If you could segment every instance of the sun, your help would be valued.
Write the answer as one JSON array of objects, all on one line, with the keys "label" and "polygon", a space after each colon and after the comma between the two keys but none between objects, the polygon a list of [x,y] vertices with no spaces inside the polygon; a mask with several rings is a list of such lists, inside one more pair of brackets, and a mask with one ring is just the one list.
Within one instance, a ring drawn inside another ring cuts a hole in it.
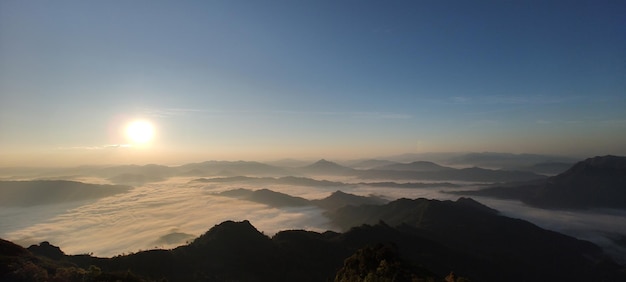
[{"label": "sun", "polygon": [[145,144],[149,142],[153,139],[154,135],[154,129],[153,124],[149,122],[144,120],[137,120],[128,124],[126,128],[126,136],[132,143],[139,144]]}]

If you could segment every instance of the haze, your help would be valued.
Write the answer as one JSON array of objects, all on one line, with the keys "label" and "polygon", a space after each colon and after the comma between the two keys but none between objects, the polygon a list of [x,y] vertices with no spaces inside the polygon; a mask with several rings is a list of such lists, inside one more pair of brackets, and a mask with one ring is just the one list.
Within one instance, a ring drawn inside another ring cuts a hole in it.
[{"label": "haze", "polygon": [[[249,220],[264,233],[271,235],[281,230],[300,229],[322,232],[326,230],[342,231],[328,221],[322,208],[311,205],[303,206],[274,206],[264,203],[224,196],[220,192],[243,188],[253,190],[266,189],[311,200],[323,198],[338,190],[361,196],[376,195],[391,200],[402,198],[423,198],[447,200],[457,200],[459,196],[442,192],[484,187],[484,183],[468,182],[454,182],[459,186],[449,187],[436,185],[443,182],[421,181],[427,184],[420,188],[397,188],[390,182],[378,187],[360,184],[353,177],[317,175],[316,179],[332,178],[343,181],[329,184],[314,183],[288,184],[272,183],[274,178],[227,178],[211,177],[209,182],[198,182],[196,178],[174,177],[164,181],[136,185],[127,192],[83,201],[50,200],[42,205],[22,206],[0,204],[0,236],[25,246],[45,241],[61,246],[64,251],[70,254],[92,253],[98,256],[110,256],[156,248],[172,248],[193,240],[213,226],[227,220]],[[620,262],[626,261],[626,249],[618,243],[619,238],[626,235],[626,211],[599,209],[577,211],[571,210],[544,210],[527,206],[515,201],[476,197],[480,202],[498,210],[507,216],[525,219],[542,227],[594,242],[605,249],[607,253]],[[106,179],[90,177],[73,177],[86,183],[107,183]],[[4,198],[16,198],[16,194],[0,190]],[[51,172],[39,172],[45,176]]]},{"label": "haze", "polygon": [[[377,200],[426,197],[430,199],[455,200],[462,196],[451,193],[513,183],[535,185],[589,157],[610,155],[626,156],[626,2],[605,0],[559,1],[159,1],[32,1],[2,0],[0,4],[0,238],[26,246],[46,240],[70,254],[91,253],[101,257],[156,248],[171,248],[185,244],[224,220],[248,220],[267,235],[288,229],[344,231],[333,225],[324,206],[312,204],[339,191]],[[626,263],[626,210],[593,207],[586,210],[541,209],[524,204],[523,200],[488,198],[473,198],[507,216],[524,219],[542,227],[595,243],[620,264]],[[219,193],[244,188],[238,192],[270,191],[284,193],[273,200],[289,199],[310,204],[290,206]]]},{"label": "haze", "polygon": [[[0,166],[68,166],[88,164],[176,164],[213,159],[224,160],[275,160],[284,158],[343,159],[410,153],[487,151],[568,155],[582,158],[595,155],[626,154],[626,77],[624,68],[626,41],[624,32],[626,7],[621,1],[523,1],[401,1],[397,2],[357,1],[266,2],[248,1],[169,2],[165,1],[1,1],[0,12]],[[136,143],[124,132],[128,125],[141,119],[153,125],[149,142]]]}]

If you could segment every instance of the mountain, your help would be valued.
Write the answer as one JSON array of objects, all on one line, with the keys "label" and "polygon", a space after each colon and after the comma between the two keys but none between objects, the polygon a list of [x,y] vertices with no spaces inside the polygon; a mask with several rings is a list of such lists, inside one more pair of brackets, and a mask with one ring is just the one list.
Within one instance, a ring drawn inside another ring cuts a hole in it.
[{"label": "mountain", "polygon": [[322,159],[312,164],[299,168],[299,171],[307,174],[318,175],[350,175],[354,174],[355,170],[351,168],[339,165],[339,164],[325,160],[326,159]]},{"label": "mountain", "polygon": [[521,200],[526,198],[533,194],[540,187],[545,184],[546,179],[540,179],[540,180],[520,182],[505,183],[490,187],[484,188],[477,190],[443,191],[445,193],[468,196],[479,196],[513,200]]},{"label": "mountain", "polygon": [[276,178],[270,177],[257,177],[235,176],[232,177],[203,178],[193,180],[193,182],[210,183],[244,182],[257,184],[264,185],[277,185],[275,184],[284,185],[311,186],[314,187],[338,187],[350,185],[341,182],[337,182],[325,180],[318,180],[309,178],[301,177],[288,176]]},{"label": "mountain", "polygon": [[179,171],[180,175],[189,176],[286,176],[291,174],[290,172],[282,168],[257,162],[241,161],[229,162],[231,161],[207,161],[200,163],[195,163],[187,164],[177,167]]},{"label": "mountain", "polygon": [[[237,222],[226,221],[215,226],[189,244],[170,250],[152,250],[106,258],[93,257],[89,255],[65,255],[61,250],[46,243],[43,247],[24,249],[7,241],[0,241],[0,281],[33,281],[34,272],[40,277],[54,278],[70,272],[81,281],[141,281],[330,281],[442,281],[444,277],[459,276],[476,281],[624,281],[623,267],[604,257],[599,248],[593,244],[539,228],[525,221],[505,217],[469,199],[452,202],[417,200],[397,200],[384,206],[348,207],[341,209],[354,217],[361,211],[369,215],[379,214],[382,219],[398,211],[403,216],[388,221],[408,222],[393,226],[384,222],[353,227],[342,233],[328,231],[323,233],[300,230],[288,230],[279,232],[270,238],[259,231],[248,221]],[[25,280],[21,275],[30,275]]]},{"label": "mountain", "polygon": [[519,154],[505,153],[483,152],[481,153],[468,153],[448,159],[445,163],[452,165],[467,165],[494,168],[510,168],[525,167],[540,163],[552,162],[573,163],[578,160],[567,157],[535,154]]},{"label": "mountain", "polygon": [[[453,269],[473,280],[482,281],[553,281],[579,281],[598,280],[599,274],[591,274],[582,268],[591,267],[606,267],[598,264],[605,256],[599,247],[594,244],[541,228],[528,222],[503,216],[496,211],[468,198],[461,198],[455,202],[421,199],[402,199],[380,206],[368,205],[356,206],[346,206],[328,214],[334,223],[350,233],[355,225],[362,224],[372,225],[383,222],[400,233],[389,237],[408,237],[394,241],[407,256],[421,262],[429,269],[439,273],[445,271],[438,266],[446,262],[448,269]],[[412,245],[417,238],[424,241],[431,241],[433,244],[418,246]],[[428,263],[419,258],[429,257]],[[438,254],[447,253],[445,257]]]},{"label": "mountain", "polygon": [[388,201],[382,198],[375,196],[364,197],[346,193],[340,191],[336,191],[326,198],[313,200],[309,200],[299,197],[290,196],[290,195],[266,189],[252,190],[240,188],[217,193],[222,196],[232,197],[264,204],[274,207],[289,207],[312,206],[317,206],[327,210],[336,209],[348,205],[381,204],[388,202]]},{"label": "mountain", "polygon": [[[443,227],[455,226],[457,221],[460,223],[465,220],[474,220],[481,217],[490,217],[497,214],[497,211],[487,207],[469,198],[461,198],[455,202],[449,201],[430,200],[422,198],[414,200],[406,199],[401,199],[390,202],[385,205],[366,205],[355,207],[346,207],[339,209],[332,213],[329,213],[333,223],[344,230],[364,224],[375,224],[382,221],[393,226],[405,224],[416,227],[444,226]],[[471,225],[471,221],[458,225],[459,228]]]},{"label": "mountain", "polygon": [[167,166],[152,164],[145,165],[126,165],[112,166],[94,170],[91,174],[102,177],[111,178],[120,175],[124,174],[128,174],[143,175],[149,178],[166,178],[175,175],[176,171],[172,168]]},{"label": "mountain", "polygon": [[441,166],[435,163],[426,161],[416,161],[411,163],[398,163],[390,164],[374,168],[377,170],[405,171],[433,172],[437,171],[441,171],[452,170],[452,168]]},{"label": "mountain", "polygon": [[408,189],[415,188],[428,188],[449,187],[459,187],[460,185],[447,182],[434,182],[430,183],[410,182],[405,183],[387,182],[362,182],[358,184],[368,186],[386,188],[386,187],[399,188],[404,188]]},{"label": "mountain", "polygon": [[475,167],[471,168],[457,169],[451,168],[432,171],[395,170],[383,170],[375,169],[359,171],[358,176],[363,179],[383,179],[398,180],[402,179],[407,180],[436,180],[461,181],[484,182],[528,181],[529,180],[546,178],[546,176],[536,174],[531,172],[496,170]]},{"label": "mountain", "polygon": [[137,185],[141,185],[146,183],[162,181],[172,177],[183,176],[183,177],[194,176],[202,177],[209,176],[288,176],[294,173],[290,170],[257,162],[239,161],[207,161],[200,163],[191,163],[179,166],[166,166],[153,164],[143,165],[90,166],[85,166],[69,168],[56,168],[52,169],[40,168],[0,168],[0,174],[11,173],[15,176],[22,175],[26,177],[32,177],[49,179],[52,178],[57,178],[69,175],[74,177],[81,176],[92,176],[104,178],[116,184]]},{"label": "mountain", "polygon": [[433,152],[429,153],[407,153],[399,155],[389,156],[384,157],[383,159],[399,162],[405,162],[403,163],[412,162],[418,160],[425,161],[429,161],[437,163],[444,163],[448,160],[466,154],[459,152],[444,152],[436,153]]},{"label": "mountain", "polygon": [[[26,249],[9,241],[0,239],[0,281],[112,281],[122,281],[135,282],[146,281],[127,271],[119,271],[113,272],[107,271],[103,271],[98,267],[92,264],[82,267],[68,260],[79,256],[67,256],[58,247],[51,245],[47,242],[43,242],[39,245],[34,245]],[[100,261],[101,259],[92,258]]]},{"label": "mountain", "polygon": [[288,185],[297,186],[320,187],[334,187],[338,188],[345,187],[349,187],[357,185],[386,188],[404,188],[408,189],[415,188],[427,188],[450,187],[458,187],[462,185],[446,182],[428,182],[424,183],[420,182],[408,182],[404,183],[388,182],[362,182],[355,184],[324,180],[318,180],[310,178],[289,176],[276,178],[270,177],[258,177],[234,176],[232,177],[201,178],[192,180],[191,182],[204,183],[242,183],[258,185]]},{"label": "mountain", "polygon": [[597,207],[626,209],[626,157],[612,156],[597,156],[577,163],[566,171],[543,181],[530,182],[519,184],[491,187],[476,191],[457,191],[455,194],[488,196],[521,200],[530,205],[545,208],[571,208],[580,209]]},{"label": "mountain", "polygon": [[126,192],[132,188],[131,186],[89,184],[75,181],[55,180],[36,180],[32,181],[0,181],[0,206],[30,206],[71,202],[86,200],[92,200],[117,194]]},{"label": "mountain", "polygon": [[374,159],[370,159],[368,160],[363,160],[355,161],[351,162],[348,166],[355,169],[370,169],[383,166],[394,164],[398,163],[396,162],[385,160]]},{"label": "mountain", "polygon": [[309,161],[294,159],[279,159],[281,160],[269,161],[264,163],[274,166],[288,168],[294,168],[303,166],[307,165],[311,162]]},{"label": "mountain", "polygon": [[576,164],[566,171],[556,176],[549,178],[545,184],[535,191],[533,195],[525,199],[526,202],[533,205],[543,207],[554,207],[577,208],[599,207],[618,208],[626,209],[626,157],[610,156],[597,157],[590,158]]},{"label": "mountain", "polygon": [[327,210],[332,210],[337,209],[344,206],[350,205],[354,206],[365,205],[375,205],[387,203],[389,201],[380,197],[374,196],[364,197],[342,192],[343,191],[336,191],[329,196],[323,199],[315,200],[310,201],[315,205],[321,207]]},{"label": "mountain", "polygon": [[233,197],[241,199],[265,204],[274,207],[289,207],[308,206],[312,204],[306,199],[298,197],[294,197],[289,195],[273,191],[266,189],[254,190],[256,191],[241,188],[239,189],[230,190],[219,193],[222,196]]},{"label": "mountain", "polygon": [[106,178],[113,183],[117,184],[138,185],[142,185],[146,183],[159,182],[168,179],[164,176],[151,174],[146,175],[146,174],[123,173],[109,178]]},{"label": "mountain", "polygon": [[544,162],[526,166],[506,168],[510,170],[529,171],[534,173],[550,175],[555,175],[563,172],[570,168],[574,163],[564,162]]}]

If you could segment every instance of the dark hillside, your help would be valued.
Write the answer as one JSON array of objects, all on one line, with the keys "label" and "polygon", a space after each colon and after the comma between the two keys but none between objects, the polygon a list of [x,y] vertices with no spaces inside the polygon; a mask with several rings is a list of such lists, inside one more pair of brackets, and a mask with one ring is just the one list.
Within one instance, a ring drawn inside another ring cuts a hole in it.
[{"label": "dark hillside", "polygon": [[516,199],[520,200],[527,204],[542,208],[584,209],[589,208],[609,208],[626,209],[626,157],[610,156],[590,158],[576,164],[563,173],[550,177],[543,181],[535,181],[491,187],[475,191],[458,191],[454,194],[484,196],[501,198]]},{"label": "dark hillside", "polygon": [[554,207],[577,208],[599,207],[618,208],[626,209],[626,157],[610,156],[598,157],[590,158],[576,164],[566,171],[547,180],[546,184],[538,189],[524,201],[532,205],[543,207]]},{"label": "dark hillside", "polygon": [[[56,275],[60,268],[73,267],[85,276],[90,268],[97,277],[95,270],[111,275],[125,273],[135,280],[138,276],[150,281],[165,279],[169,281],[327,281],[335,279],[339,281],[363,281],[366,277],[382,279],[393,277],[441,281],[452,272],[475,281],[625,281],[623,268],[604,256],[600,248],[588,242],[543,229],[522,220],[509,218],[471,199],[462,198],[455,202],[420,199],[401,199],[382,206],[373,205],[347,206],[329,214],[336,223],[348,230],[343,233],[328,232],[322,233],[299,230],[280,231],[272,239],[260,232],[247,221],[239,222],[227,221],[217,225],[191,243],[172,250],[153,250],[109,258],[97,258],[86,255],[68,256],[55,247],[45,244],[33,249],[34,254],[8,243],[0,245],[0,250],[5,252],[0,258],[14,266],[4,269],[1,278],[11,277],[19,269],[34,269],[47,275]],[[349,227],[361,223],[358,227]]]}]

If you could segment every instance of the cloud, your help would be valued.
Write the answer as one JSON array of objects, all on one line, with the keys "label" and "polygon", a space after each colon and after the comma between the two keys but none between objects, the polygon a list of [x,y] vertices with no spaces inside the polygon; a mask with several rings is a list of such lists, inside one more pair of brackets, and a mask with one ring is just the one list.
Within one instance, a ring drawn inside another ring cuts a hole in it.
[{"label": "cloud", "polygon": [[352,118],[367,119],[409,119],[413,116],[406,114],[378,112],[355,112],[349,114]]},{"label": "cloud", "polygon": [[[25,246],[47,240],[61,247],[66,253],[75,254],[92,252],[100,256],[109,256],[157,247],[166,248],[174,247],[177,245],[155,245],[155,241],[173,231],[199,236],[215,225],[226,220],[249,220],[260,230],[270,235],[286,228],[323,231],[328,229],[325,225],[327,220],[322,216],[322,210],[315,207],[284,209],[272,208],[261,204],[213,195],[207,192],[233,188],[229,186],[208,186],[188,185],[186,180],[178,183],[172,181],[165,183],[153,184],[135,188],[127,193],[106,198],[71,209],[39,222],[14,226],[3,226],[4,230],[0,230],[0,237],[12,240]],[[11,222],[11,214],[24,218],[30,211],[26,209],[14,209],[9,213],[2,208],[1,221]]]},{"label": "cloud", "polygon": [[458,96],[455,96],[450,98],[450,100],[453,102],[451,103],[462,104],[468,103],[473,101],[470,98],[466,97]]},{"label": "cloud", "polygon": [[612,237],[626,236],[626,211],[622,210],[596,209],[583,211],[569,210],[548,210],[530,207],[525,205],[518,201],[502,200],[480,197],[475,197],[475,199],[499,211],[506,216],[523,219],[533,223],[543,228],[555,231],[581,239],[590,241],[600,246],[610,255],[621,263],[626,263],[626,249],[612,240]]},{"label": "cloud", "polygon": [[253,115],[295,115],[318,116],[333,116],[355,118],[378,119],[409,119],[413,116],[404,113],[384,112],[360,112],[348,111],[344,112],[336,111],[308,111],[286,110],[253,111],[239,110],[216,110],[202,109],[180,108],[165,108],[161,109],[153,108],[147,108],[142,111],[143,115],[154,117],[168,117],[185,116],[201,114],[222,115],[240,115],[244,114]]},{"label": "cloud", "polygon": [[535,123],[543,125],[566,125],[587,124],[592,125],[600,127],[618,127],[616,128],[626,127],[626,119],[607,119],[591,118],[586,119],[574,120],[546,120],[542,119],[540,120],[536,120]]},{"label": "cloud", "polygon": [[530,105],[557,104],[577,100],[581,97],[574,97],[570,96],[566,97],[559,97],[539,95],[526,95],[522,96],[510,95],[478,95],[476,96],[452,96],[445,100],[441,100],[440,103],[465,104],[488,105]]},{"label": "cloud", "polygon": [[125,148],[129,148],[133,146],[130,144],[108,144],[110,145],[90,146],[80,146],[62,147],[58,147],[55,149],[60,150],[99,150],[112,149]]},{"label": "cloud", "polygon": [[146,116],[163,118],[179,116],[185,116],[193,114],[207,112],[207,111],[202,109],[184,108],[144,108],[141,113]]},{"label": "cloud", "polygon": [[[191,182],[186,177],[137,187],[127,193],[77,205],[53,206],[34,208],[12,208],[0,207],[0,237],[26,246],[46,240],[61,247],[66,253],[73,254],[93,252],[97,256],[110,256],[154,248],[171,248],[177,246],[177,242],[158,242],[158,239],[174,232],[199,236],[215,225],[227,220],[248,220],[261,231],[269,235],[288,229],[303,229],[317,231],[333,230],[322,210],[316,207],[274,208],[262,204],[214,195],[219,192],[237,188],[257,189],[266,188],[279,192],[310,199],[324,198],[339,188],[335,187],[311,187],[284,185],[267,185],[251,183],[231,183],[207,184]],[[544,210],[526,206],[518,201],[501,200],[481,197],[475,197],[478,201],[500,211],[507,216],[524,219],[542,227],[594,242],[605,248],[614,257],[626,259],[626,251],[609,238],[618,234],[626,235],[626,211],[609,211],[605,210],[575,211]],[[457,200],[459,196],[440,192],[444,189],[459,189],[455,188],[426,188],[420,189],[380,188],[355,184],[340,188],[345,192],[361,195],[382,195],[390,199],[404,198],[425,198],[445,200]],[[469,183],[459,183],[466,185],[463,189],[479,188]]]}]

